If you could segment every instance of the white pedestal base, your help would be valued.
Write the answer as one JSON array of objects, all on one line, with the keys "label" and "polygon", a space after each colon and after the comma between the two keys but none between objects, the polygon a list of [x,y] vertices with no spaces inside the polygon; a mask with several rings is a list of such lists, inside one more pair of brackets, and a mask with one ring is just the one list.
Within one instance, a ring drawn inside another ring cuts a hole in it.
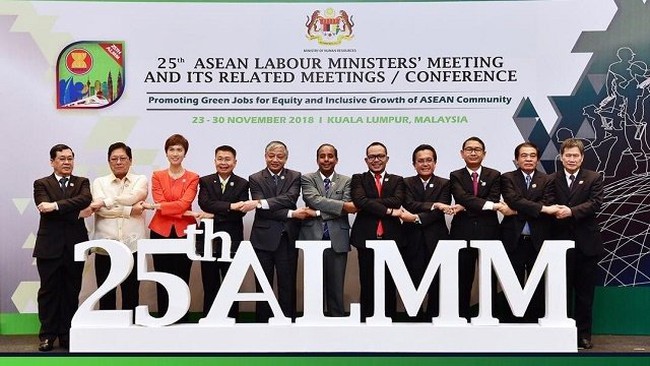
[{"label": "white pedestal base", "polygon": [[409,352],[417,353],[444,352],[478,353],[487,352],[577,352],[576,342],[577,334],[575,327],[543,327],[536,324],[503,324],[495,326],[434,326],[430,324],[394,323],[386,326],[365,325],[335,326],[318,326],[251,324],[240,324],[224,327],[181,324],[164,327],[148,327],[134,326],[123,328],[106,328],[78,327],[71,329],[71,352],[142,352],[165,353],[177,352],[186,353],[249,353],[312,352]]}]

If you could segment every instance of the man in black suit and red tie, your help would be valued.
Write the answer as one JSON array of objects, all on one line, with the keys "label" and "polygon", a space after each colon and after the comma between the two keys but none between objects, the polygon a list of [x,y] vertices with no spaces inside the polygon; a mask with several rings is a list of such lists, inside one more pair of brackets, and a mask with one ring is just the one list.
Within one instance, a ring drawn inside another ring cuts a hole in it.
[{"label": "man in black suit and red tie", "polygon": [[39,351],[47,352],[53,349],[55,340],[59,338],[59,347],[69,348],[69,334],[72,318],[78,307],[78,298],[81,286],[83,263],[74,261],[74,245],[88,240],[88,235],[81,212],[89,206],[92,200],[89,179],[72,175],[74,164],[74,153],[71,148],[63,144],[57,144],[50,149],[50,163],[53,169],[53,174],[34,181],[34,201],[40,213],[40,221],[33,255],[36,259],[41,284],[38,294],[39,319],[41,323]]},{"label": "man in black suit and red tie", "polygon": [[[414,283],[419,286],[427,267],[439,240],[448,239],[449,235],[444,212],[450,209],[451,198],[449,180],[434,175],[435,168],[437,163],[437,152],[431,145],[423,144],[415,148],[412,154],[412,162],[417,174],[404,179],[405,193],[405,199],[401,216],[403,223],[404,261]],[[426,318],[422,312],[418,317],[431,322],[431,318],[438,315],[439,301],[439,277],[435,276],[428,293],[428,304],[426,310]]]},{"label": "man in black suit and red tie", "polygon": [[[236,150],[227,144],[215,148],[215,165],[216,173],[200,178],[199,183],[198,203],[201,209],[213,218],[213,232],[227,232],[231,239],[231,252],[235,253],[244,237],[244,231],[243,218],[245,214],[244,205],[249,198],[249,184],[247,180],[233,173],[237,163]],[[203,312],[206,316],[216,297],[218,291],[229,267],[230,262],[214,261],[201,261],[201,271],[204,294]],[[218,259],[221,255],[222,238],[215,238],[213,242],[213,254]],[[238,315],[238,305],[234,303],[228,315],[236,319]],[[198,248],[203,248],[203,242],[197,242]]]},{"label": "man in black suit and red tie", "polygon": [[[557,206],[552,205],[552,183],[547,175],[537,169],[540,155],[538,147],[530,142],[523,142],[516,147],[514,153],[518,169],[501,175],[501,190],[504,201],[512,210],[516,211],[516,215],[504,216],[502,223],[502,240],[516,274],[522,287],[530,274],[540,249],[544,241],[550,239],[551,221],[552,217],[558,210]],[[544,315],[544,286],[542,281],[538,287],[524,316],[524,322],[535,322]],[[509,321],[517,321],[508,310]]]},{"label": "man in black suit and red tie", "polygon": [[[351,232],[351,244],[357,249],[358,253],[360,284],[360,304],[362,321],[374,315],[374,251],[366,247],[366,240],[393,240],[397,242],[398,246],[402,245],[401,237],[400,208],[404,200],[404,194],[403,177],[386,173],[385,169],[389,159],[386,146],[380,142],[373,142],[367,147],[365,161],[369,169],[366,173],[354,174],[351,181],[351,195],[353,203],[358,210]],[[385,294],[387,316],[394,316],[396,311],[396,291],[394,283],[386,271]]]},{"label": "man in black suit and red tie", "polygon": [[[514,214],[505,203],[500,202],[500,173],[496,170],[481,165],[487,153],[484,142],[479,137],[470,137],[463,142],[460,154],[465,163],[465,167],[450,173],[450,182],[451,192],[455,202],[454,216],[451,223],[450,235],[453,240],[464,240],[468,242],[468,247],[460,250],[459,255],[459,310],[460,316],[470,320],[470,310],[471,292],[475,274],[475,268],[478,255],[478,249],[469,247],[469,240],[499,240],[499,223],[496,211],[500,211],[506,215]],[[496,292],[495,283],[492,290]]]},{"label": "man in black suit and red tie", "polygon": [[[278,302],[285,316],[294,319],[296,315],[296,277],[298,253],[295,244],[300,228],[300,220],[316,216],[316,212],[306,207],[297,208],[296,203],[300,194],[301,176],[299,172],[284,168],[288,158],[288,149],[282,141],[271,141],[265,148],[266,168],[254,174],[249,177],[251,199],[244,204],[243,210],[248,211],[252,209],[256,209],[250,240],[268,280],[271,285],[276,274],[278,281]],[[271,310],[267,302],[256,302],[256,321],[261,322],[267,322],[271,315]],[[257,291],[261,291],[259,284]]]},{"label": "man in black suit and red tie", "polygon": [[589,349],[593,347],[591,340],[592,326],[592,314],[596,277],[597,265],[604,252],[604,248],[597,217],[602,205],[604,196],[604,186],[601,174],[581,167],[584,159],[584,145],[580,139],[569,138],[562,143],[560,151],[563,169],[551,175],[554,189],[554,202],[560,205],[553,228],[552,240],[575,240],[575,248],[567,251],[567,278],[569,291],[573,293],[573,314],[578,330],[578,349]]}]

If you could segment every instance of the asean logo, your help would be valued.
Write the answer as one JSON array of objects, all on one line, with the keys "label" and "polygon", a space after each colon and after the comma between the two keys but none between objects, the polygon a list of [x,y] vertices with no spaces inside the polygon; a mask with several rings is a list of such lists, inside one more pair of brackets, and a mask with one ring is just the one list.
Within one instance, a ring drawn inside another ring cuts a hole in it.
[{"label": "asean logo", "polygon": [[57,61],[57,73],[56,84],[58,109],[94,109],[107,107],[115,103],[122,95],[125,89],[124,48],[124,41],[80,41],[71,44],[62,50]]},{"label": "asean logo", "polygon": [[352,20],[352,16],[349,16],[345,10],[341,10],[337,12],[332,8],[327,8],[322,15],[320,10],[315,10],[311,16],[307,16],[307,22],[305,25],[307,29],[307,40],[315,40],[322,45],[336,45],[340,44],[345,40],[351,40],[354,24]]},{"label": "asean logo", "polygon": [[77,75],[83,75],[87,73],[91,70],[93,65],[93,61],[92,57],[89,52],[84,49],[74,49],[67,53],[66,57],[65,62],[67,68],[70,73]]}]

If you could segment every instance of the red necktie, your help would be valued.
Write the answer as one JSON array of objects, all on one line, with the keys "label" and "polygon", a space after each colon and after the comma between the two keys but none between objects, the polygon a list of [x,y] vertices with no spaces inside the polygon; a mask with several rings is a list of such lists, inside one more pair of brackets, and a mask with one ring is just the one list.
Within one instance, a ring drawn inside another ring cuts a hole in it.
[{"label": "red necktie", "polygon": [[[381,174],[375,174],[375,180],[376,188],[380,197],[381,197],[382,189],[381,178]],[[377,230],[376,231],[377,237],[382,237],[384,232],[383,226],[380,218],[378,222]]]},{"label": "red necktie", "polygon": [[472,181],[473,189],[474,196],[478,196],[478,173],[476,172],[472,172],[471,177],[472,177]]}]

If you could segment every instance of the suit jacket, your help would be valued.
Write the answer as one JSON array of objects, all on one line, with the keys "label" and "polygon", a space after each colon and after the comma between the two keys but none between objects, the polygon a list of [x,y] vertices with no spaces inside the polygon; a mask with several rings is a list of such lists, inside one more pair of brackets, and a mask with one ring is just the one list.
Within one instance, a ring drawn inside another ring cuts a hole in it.
[{"label": "suit jacket", "polygon": [[83,177],[71,176],[64,195],[59,183],[53,174],[37,180],[33,183],[34,193],[34,200],[36,205],[45,202],[56,202],[59,209],[48,213],[41,213],[33,257],[44,259],[49,259],[61,257],[65,251],[73,252],[75,244],[89,240],[84,220],[79,218],[79,213],[91,203],[92,199],[89,180]]},{"label": "suit jacket", "polygon": [[528,221],[533,247],[539,252],[544,240],[549,240],[551,217],[541,213],[542,205],[552,205],[552,192],[553,186],[549,176],[535,169],[529,188],[526,187],[525,177],[521,170],[517,170],[505,173],[501,177],[501,190],[504,201],[512,209],[517,211],[517,215],[505,216],[502,222],[502,240],[507,251],[511,251],[516,248],[525,225]]},{"label": "suit jacket", "polygon": [[298,235],[300,225],[298,220],[287,218],[288,210],[295,210],[297,200],[300,194],[300,173],[286,168],[281,171],[277,187],[270,172],[266,168],[249,177],[251,198],[255,200],[265,199],[269,205],[269,209],[256,209],[250,240],[254,248],[270,251],[276,250],[279,245],[282,233],[286,231],[291,245],[295,245],[295,241]]},{"label": "suit jacket", "polygon": [[181,237],[185,236],[185,231],[188,225],[196,224],[195,218],[188,216],[183,216],[184,213],[192,208],[192,204],[197,194],[199,176],[196,173],[186,170],[183,176],[175,180],[170,177],[166,169],[153,172],[152,178],[152,194],[153,200],[161,205],[160,209],[156,210],[154,215],[149,225],[151,230],[165,237],[170,237],[172,227],[174,228],[177,236]]},{"label": "suit jacket", "polygon": [[322,216],[303,221],[301,227],[299,239],[304,240],[321,240],[323,233],[323,223],[327,221],[332,248],[335,251],[339,253],[350,251],[349,236],[350,225],[347,213],[343,212],[343,202],[347,202],[351,201],[351,178],[334,172],[331,178],[332,182],[328,193],[326,194],[323,180],[319,171],[301,176],[301,183],[303,199],[308,207],[316,210],[320,210]]},{"label": "suit jacket", "polygon": [[351,192],[352,200],[358,209],[351,233],[351,244],[358,248],[366,248],[365,241],[376,239],[376,233],[379,219],[381,220],[384,230],[383,239],[396,241],[398,246],[404,245],[401,239],[401,224],[399,218],[386,214],[387,208],[400,209],[405,197],[403,180],[401,176],[386,173],[382,185],[381,198],[376,187],[373,173],[367,172],[359,174],[353,174],[351,181]]},{"label": "suit jacket", "polygon": [[599,225],[597,221],[597,215],[603,202],[604,190],[602,175],[592,170],[580,169],[574,182],[574,188],[570,190],[567,183],[564,168],[562,170],[551,175],[554,187],[552,199],[554,203],[570,207],[573,216],[566,219],[555,220],[551,238],[558,240],[575,240],[577,249],[587,256],[596,256],[605,253]]},{"label": "suit jacket", "polygon": [[472,239],[495,240],[499,239],[499,226],[498,217],[496,211],[486,210],[481,209],[487,201],[500,202],[500,173],[494,169],[482,167],[479,178],[478,195],[474,197],[473,190],[472,179],[465,166],[464,167],[450,173],[450,182],[451,192],[455,202],[465,207],[465,211],[460,212],[453,217],[451,225],[451,235],[452,239],[472,240]]},{"label": "suit jacket", "polygon": [[410,212],[417,215],[420,220],[420,224],[407,222],[403,223],[403,237],[406,243],[424,242],[429,252],[433,252],[439,240],[443,240],[449,238],[449,233],[443,212],[439,210],[431,210],[434,202],[439,202],[447,204],[451,204],[451,198],[449,180],[435,176],[431,177],[425,189],[419,176],[404,178],[405,196],[404,208]]},{"label": "suit jacket", "polygon": [[[198,205],[204,212],[213,213],[214,232],[223,231],[227,232],[230,236],[232,241],[232,251],[235,252],[244,238],[244,231],[243,218],[246,213],[239,211],[230,209],[230,204],[242,201],[247,201],[249,197],[249,185],[248,181],[234,174],[230,176],[223,194],[221,188],[221,182],[219,177],[216,173],[199,178],[199,182]],[[221,253],[221,239],[217,238],[213,244],[213,253]],[[203,243],[197,240],[197,248],[203,249]]]}]

